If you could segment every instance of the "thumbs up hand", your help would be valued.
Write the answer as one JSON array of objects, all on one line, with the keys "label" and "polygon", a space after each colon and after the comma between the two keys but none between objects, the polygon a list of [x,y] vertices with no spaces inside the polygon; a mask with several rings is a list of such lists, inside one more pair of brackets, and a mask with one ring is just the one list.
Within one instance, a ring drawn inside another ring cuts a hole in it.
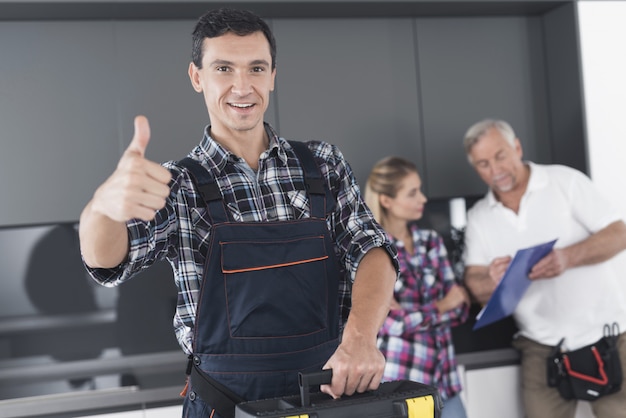
[{"label": "thumbs up hand", "polygon": [[130,153],[134,153],[144,158],[146,149],[150,139],[150,127],[147,118],[140,115],[135,117],[134,122],[134,135],[125,153],[126,154]]},{"label": "thumbs up hand", "polygon": [[146,159],[144,155],[150,139],[150,128],[147,118],[143,116],[137,116],[134,121],[134,135],[130,144],[123,154],[114,172],[95,192],[92,204],[94,210],[118,222],[125,222],[134,218],[138,218],[147,221],[154,219],[156,211],[163,208],[170,190],[168,185],[171,179],[171,172],[159,164]]}]

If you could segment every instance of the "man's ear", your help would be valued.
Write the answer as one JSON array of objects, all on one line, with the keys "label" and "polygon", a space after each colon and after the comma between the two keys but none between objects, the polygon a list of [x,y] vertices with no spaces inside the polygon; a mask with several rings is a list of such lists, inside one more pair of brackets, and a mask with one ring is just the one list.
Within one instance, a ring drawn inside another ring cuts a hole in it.
[{"label": "man's ear", "polygon": [[196,65],[192,62],[190,62],[188,73],[190,78],[191,83],[193,87],[196,92],[200,93],[203,91],[202,86],[200,82],[200,74],[199,70]]},{"label": "man's ear", "polygon": [[272,71],[271,79],[271,83],[270,92],[273,92],[275,88],[275,81],[276,73],[276,69],[275,67]]},{"label": "man's ear", "polygon": [[523,157],[523,149],[521,145],[521,141],[517,138],[515,138],[514,143],[514,148],[516,153],[519,157],[521,160]]}]

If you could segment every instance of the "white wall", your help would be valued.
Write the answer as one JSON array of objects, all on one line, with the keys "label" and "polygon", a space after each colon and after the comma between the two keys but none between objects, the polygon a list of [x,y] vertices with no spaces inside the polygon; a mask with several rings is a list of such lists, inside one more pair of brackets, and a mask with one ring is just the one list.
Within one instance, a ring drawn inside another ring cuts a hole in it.
[{"label": "white wall", "polygon": [[590,169],[592,178],[606,194],[612,195],[626,216],[626,188],[624,184],[626,177],[626,166],[623,162],[626,155],[626,55],[626,1],[581,1],[578,6],[582,55],[582,64],[588,132]]},{"label": "white wall", "polygon": [[[626,218],[626,138],[626,52],[626,1],[611,1],[583,0],[578,3],[583,80],[584,87],[590,173],[594,182],[606,195],[611,197]],[[626,271],[626,251],[617,258],[619,271]],[[626,272],[621,282],[626,292]]]}]

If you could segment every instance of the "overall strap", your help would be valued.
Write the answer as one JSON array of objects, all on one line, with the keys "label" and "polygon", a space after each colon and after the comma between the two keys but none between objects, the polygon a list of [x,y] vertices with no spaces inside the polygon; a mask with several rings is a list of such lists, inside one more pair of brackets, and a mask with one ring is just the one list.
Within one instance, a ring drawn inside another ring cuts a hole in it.
[{"label": "overall strap", "polygon": [[[313,155],[306,143],[297,141],[288,141],[294,150],[302,166],[304,173],[304,180],[311,204],[311,217],[325,218],[327,212],[329,213],[334,207],[334,201],[328,188],[325,180],[322,176],[318,166],[314,159]],[[326,207],[328,201],[330,204]]]},{"label": "overall strap", "polygon": [[221,192],[217,183],[207,170],[197,161],[189,157],[186,157],[177,162],[178,164],[187,169],[189,172],[197,190],[200,194],[207,205],[208,209],[208,213],[212,220],[213,224],[223,223],[228,221],[228,217],[223,202],[223,198]]}]

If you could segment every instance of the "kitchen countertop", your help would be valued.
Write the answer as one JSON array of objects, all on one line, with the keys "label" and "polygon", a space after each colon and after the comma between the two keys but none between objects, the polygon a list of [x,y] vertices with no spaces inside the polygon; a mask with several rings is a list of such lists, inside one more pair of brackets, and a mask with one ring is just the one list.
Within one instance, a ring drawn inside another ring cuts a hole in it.
[{"label": "kitchen countertop", "polygon": [[[182,389],[182,384],[173,386],[145,389],[133,386],[19,398],[0,401],[0,418],[43,417],[83,415],[181,404],[179,393]],[[184,370],[187,358],[180,351],[154,354],[131,356],[119,359],[82,361],[78,364],[64,364],[48,367],[35,366],[31,367],[21,367],[17,370],[0,370],[0,384],[39,378],[47,379],[64,378],[84,375],[86,369],[91,369],[93,374],[104,373],[121,373],[128,370],[153,369],[155,364],[159,364],[159,370]],[[460,353],[456,356],[459,364],[464,366],[465,370],[471,370],[515,364],[519,364],[519,354],[512,348],[497,348],[499,349]]]}]

